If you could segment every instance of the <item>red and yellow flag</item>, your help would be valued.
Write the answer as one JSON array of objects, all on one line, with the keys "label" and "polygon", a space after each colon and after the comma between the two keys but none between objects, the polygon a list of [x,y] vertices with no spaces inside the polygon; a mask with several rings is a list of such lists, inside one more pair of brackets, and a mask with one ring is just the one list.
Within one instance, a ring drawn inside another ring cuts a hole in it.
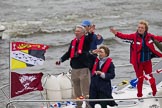
[{"label": "red and yellow flag", "polygon": [[42,65],[45,60],[45,53],[46,51],[49,47],[46,45],[40,44],[36,44],[21,42],[12,42],[11,45],[11,52],[10,50],[11,62],[10,69],[12,70],[16,69],[30,67],[28,66]]}]

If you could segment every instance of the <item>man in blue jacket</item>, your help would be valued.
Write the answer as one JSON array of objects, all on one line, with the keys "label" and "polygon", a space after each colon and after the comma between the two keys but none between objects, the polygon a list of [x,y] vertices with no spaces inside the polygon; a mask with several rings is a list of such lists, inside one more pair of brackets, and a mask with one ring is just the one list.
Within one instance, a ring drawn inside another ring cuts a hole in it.
[{"label": "man in blue jacket", "polygon": [[[93,38],[90,46],[90,50],[94,50],[97,49],[97,45],[99,45],[103,42],[103,38],[100,34],[96,34],[94,33],[93,37],[91,38]],[[96,27],[95,26],[94,24],[93,26],[89,20],[83,20],[81,25],[84,26],[87,32],[88,33],[91,27],[92,26]]]}]

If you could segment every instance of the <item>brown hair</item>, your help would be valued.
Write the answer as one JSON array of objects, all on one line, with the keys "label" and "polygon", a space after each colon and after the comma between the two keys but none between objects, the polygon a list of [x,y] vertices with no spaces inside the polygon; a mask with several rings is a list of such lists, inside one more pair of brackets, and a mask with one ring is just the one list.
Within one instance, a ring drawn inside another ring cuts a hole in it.
[{"label": "brown hair", "polygon": [[139,24],[141,24],[145,25],[145,28],[147,32],[148,30],[148,22],[145,20],[141,20],[140,19]]},{"label": "brown hair", "polygon": [[108,57],[110,53],[110,52],[109,48],[107,46],[103,45],[104,46],[100,46],[99,49],[104,49],[105,53],[106,53]]}]

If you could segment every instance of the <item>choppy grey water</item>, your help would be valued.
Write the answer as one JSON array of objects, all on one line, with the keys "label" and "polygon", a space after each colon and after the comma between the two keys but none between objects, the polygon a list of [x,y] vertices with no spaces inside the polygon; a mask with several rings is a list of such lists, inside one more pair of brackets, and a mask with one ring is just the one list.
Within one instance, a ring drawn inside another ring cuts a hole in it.
[{"label": "choppy grey water", "polygon": [[[100,33],[103,37],[105,39],[104,44],[108,45],[111,51],[110,55],[113,59],[113,61],[116,66],[116,78],[111,83],[116,84],[125,79],[129,79],[134,76],[133,70],[131,66],[127,67],[128,68],[117,67],[118,65],[129,64],[129,44],[121,42],[122,40],[115,38],[112,33],[109,32],[108,27],[113,26],[119,30],[126,33],[130,33],[136,31],[137,24],[139,20],[144,19],[148,21],[150,26],[149,31],[157,35],[162,35],[162,1],[160,0],[98,0],[36,0],[5,0],[0,2],[0,24],[5,26],[6,29],[3,35],[4,36],[2,40],[0,40],[0,86],[2,86],[9,82],[9,41],[21,41],[33,43],[40,43],[45,44],[50,46],[46,53],[46,61],[43,66],[39,66],[18,70],[16,71],[33,72],[42,72],[45,74],[49,73],[52,74],[66,72],[70,69],[69,61],[64,62],[61,66],[55,66],[55,61],[68,49],[68,45],[71,40],[74,36],[73,31],[74,26],[81,23],[82,20],[87,19],[91,20],[96,26],[96,33]],[[40,107],[38,103],[19,103],[16,108],[31,108]],[[5,102],[0,102],[0,108],[5,107],[6,102],[8,101],[6,97],[4,97],[3,93],[0,93],[0,100],[4,100]],[[21,97],[20,99],[29,98],[39,98],[41,97],[34,95],[38,93],[34,92]],[[8,93],[8,88],[4,90]]]}]

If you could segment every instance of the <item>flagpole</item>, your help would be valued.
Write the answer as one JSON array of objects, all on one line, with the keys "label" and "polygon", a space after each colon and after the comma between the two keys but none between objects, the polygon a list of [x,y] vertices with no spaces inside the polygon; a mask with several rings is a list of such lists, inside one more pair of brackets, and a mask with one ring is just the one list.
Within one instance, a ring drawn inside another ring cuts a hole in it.
[{"label": "flagpole", "polygon": [[11,57],[12,43],[10,39],[9,44],[9,101],[11,101]]}]

